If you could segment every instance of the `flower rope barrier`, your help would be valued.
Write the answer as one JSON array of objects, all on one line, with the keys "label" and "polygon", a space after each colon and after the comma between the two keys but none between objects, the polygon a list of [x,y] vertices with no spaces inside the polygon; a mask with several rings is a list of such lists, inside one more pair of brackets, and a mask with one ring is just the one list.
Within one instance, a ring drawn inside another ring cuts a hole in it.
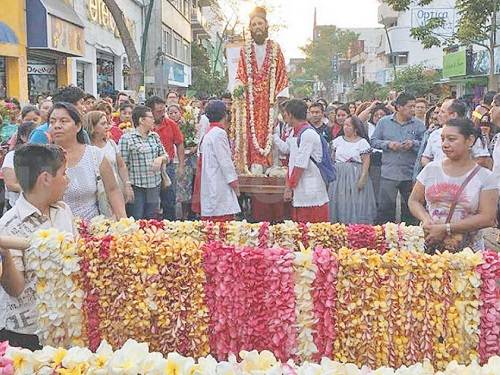
[{"label": "flower rope barrier", "polygon": [[466,365],[477,362],[483,364],[500,352],[500,317],[497,280],[500,276],[500,262],[497,252],[472,253],[469,248],[454,254],[447,253],[432,255],[423,253],[423,236],[420,228],[393,224],[373,227],[361,225],[283,223],[276,225],[235,222],[228,223],[136,221],[127,219],[116,222],[101,220],[78,224],[80,235],[75,242],[53,230],[36,232],[26,256],[28,276],[36,281],[41,343],[55,347],[86,346],[94,352],[104,341],[116,349],[125,345],[130,338],[147,343],[153,351],[166,354],[175,352],[190,358],[202,358],[210,354],[218,361],[225,361],[241,351],[268,350],[282,363],[319,363],[324,358],[374,369],[386,366],[397,369],[427,361],[438,369],[445,369],[451,363]]}]

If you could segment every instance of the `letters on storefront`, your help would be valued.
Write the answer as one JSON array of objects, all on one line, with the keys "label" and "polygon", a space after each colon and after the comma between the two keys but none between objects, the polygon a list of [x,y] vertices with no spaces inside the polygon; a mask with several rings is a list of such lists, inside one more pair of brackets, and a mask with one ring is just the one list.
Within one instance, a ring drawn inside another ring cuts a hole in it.
[{"label": "letters on storefront", "polygon": [[455,30],[456,26],[456,10],[453,8],[425,8],[417,7],[411,9],[411,27],[419,27],[424,26],[432,19],[439,19],[443,20],[442,26],[438,27],[433,31],[438,35],[447,36],[451,36]]},{"label": "letters on storefront", "polygon": [[28,74],[39,75],[55,75],[56,73],[56,67],[55,65],[47,64],[28,64],[28,69],[27,67]]},{"label": "letters on storefront", "polygon": [[51,47],[57,50],[81,56],[84,52],[84,33],[83,29],[63,20],[53,16],[50,16],[51,32]]},{"label": "letters on storefront", "polygon": [[[101,26],[107,29],[113,33],[116,38],[120,37],[119,33],[112,15],[103,0],[87,0],[87,11],[88,19],[92,22]],[[134,21],[126,17],[125,18],[125,22],[131,34],[132,38],[135,38],[135,31],[136,25]]]}]

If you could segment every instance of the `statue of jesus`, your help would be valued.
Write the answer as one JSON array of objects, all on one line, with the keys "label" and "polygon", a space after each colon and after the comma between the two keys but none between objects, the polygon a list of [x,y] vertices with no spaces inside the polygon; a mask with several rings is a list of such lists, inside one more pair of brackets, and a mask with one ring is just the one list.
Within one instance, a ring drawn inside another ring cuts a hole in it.
[{"label": "statue of jesus", "polygon": [[247,159],[251,174],[263,174],[267,168],[272,165],[271,154],[273,133],[276,120],[278,98],[289,98],[288,80],[284,57],[279,44],[268,38],[269,25],[268,24],[266,10],[261,7],[256,7],[250,15],[249,29],[251,34],[251,40],[246,40],[245,45],[241,50],[237,73],[236,89],[243,87],[246,101],[247,133],[248,144]]}]

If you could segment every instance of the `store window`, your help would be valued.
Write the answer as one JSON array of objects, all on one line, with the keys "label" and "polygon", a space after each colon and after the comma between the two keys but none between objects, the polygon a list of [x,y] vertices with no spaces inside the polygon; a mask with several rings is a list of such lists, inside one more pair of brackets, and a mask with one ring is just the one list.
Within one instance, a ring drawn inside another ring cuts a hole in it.
[{"label": "store window", "polygon": [[0,98],[3,98],[7,96],[7,92],[6,75],[6,64],[5,59],[4,57],[0,57]]},{"label": "store window", "polygon": [[85,91],[85,66],[83,63],[79,62],[77,62],[76,71],[76,82],[78,87]]},{"label": "store window", "polygon": [[49,96],[53,94],[57,87],[57,67],[54,60],[48,59],[28,59],[28,88],[30,100],[31,102],[35,102],[38,95]]},{"label": "store window", "polygon": [[99,95],[104,94],[113,94],[115,89],[114,78],[115,67],[114,63],[113,56],[100,53],[98,53],[96,61],[97,77],[97,91]]},{"label": "store window", "polygon": [[175,34],[174,39],[175,40],[174,45],[174,57],[177,59],[181,60],[182,58],[182,54],[183,50],[181,37],[177,34]]},{"label": "store window", "polygon": [[190,64],[190,46],[189,42],[185,41],[184,41],[183,45],[184,51],[184,58],[183,62],[187,63],[185,64]]},{"label": "store window", "polygon": [[169,28],[167,28],[167,34],[166,38],[167,46],[166,53],[170,55],[172,55],[172,30]]}]

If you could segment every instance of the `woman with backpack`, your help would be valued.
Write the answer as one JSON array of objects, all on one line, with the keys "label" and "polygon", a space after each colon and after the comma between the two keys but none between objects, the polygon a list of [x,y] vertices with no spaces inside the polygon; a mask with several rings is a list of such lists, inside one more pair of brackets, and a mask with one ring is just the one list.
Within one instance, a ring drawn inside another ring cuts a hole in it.
[{"label": "woman with backpack", "polygon": [[376,202],[372,183],[369,176],[370,156],[372,150],[368,142],[364,124],[358,117],[350,116],[344,122],[342,135],[332,141],[332,146],[336,168],[336,180],[330,185],[330,219],[332,223],[338,222],[346,224],[372,224],[376,217]]}]

